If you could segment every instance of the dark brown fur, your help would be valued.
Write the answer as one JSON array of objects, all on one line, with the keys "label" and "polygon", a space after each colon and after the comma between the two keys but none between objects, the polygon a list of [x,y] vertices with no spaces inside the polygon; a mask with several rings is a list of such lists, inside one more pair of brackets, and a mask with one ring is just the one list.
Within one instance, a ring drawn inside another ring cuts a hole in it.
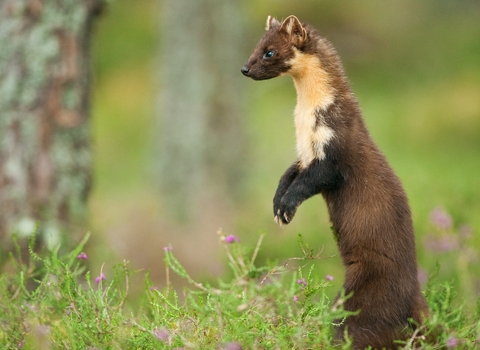
[{"label": "dark brown fur", "polygon": [[[342,338],[345,328],[353,339],[354,348],[361,349],[371,345],[374,349],[395,348],[394,341],[408,336],[409,318],[420,324],[427,311],[426,302],[419,288],[414,236],[409,205],[400,181],[368,133],[356,98],[353,94],[337,54],[330,43],[319,35],[317,31],[309,25],[300,23],[294,16],[290,16],[282,23],[269,18],[267,22],[267,31],[242,70],[243,74],[257,80],[267,79],[286,74],[293,76],[298,91],[306,94],[312,91],[301,91],[305,79],[310,79],[301,72],[311,72],[313,67],[323,71],[316,79],[319,93],[317,99],[307,98],[307,105],[297,106],[299,125],[305,120],[305,111],[314,106],[311,118],[315,119],[312,132],[312,148],[324,147],[322,156],[314,158],[307,164],[299,158],[281,178],[274,200],[274,214],[278,224],[288,224],[293,218],[298,207],[303,201],[320,192],[327,203],[330,219],[338,237],[338,245],[346,273],[344,288],[346,295],[354,293],[344,304],[346,310],[355,311],[360,310],[359,315],[349,317],[338,331],[338,336]],[[328,130],[333,131],[333,137],[321,139],[321,135],[328,135]],[[272,57],[265,56],[268,51],[274,51]],[[302,67],[302,63],[312,65],[312,67]],[[321,134],[317,134],[320,127],[324,127]]]}]

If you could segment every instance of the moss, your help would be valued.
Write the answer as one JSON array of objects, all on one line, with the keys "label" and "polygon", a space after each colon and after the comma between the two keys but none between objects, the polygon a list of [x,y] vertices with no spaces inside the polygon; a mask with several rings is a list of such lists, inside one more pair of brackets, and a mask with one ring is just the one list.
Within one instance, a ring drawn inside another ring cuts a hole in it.
[{"label": "moss", "polygon": [[26,1],[13,2],[14,8],[9,15],[5,11],[0,14],[2,24],[0,28],[0,42],[2,49],[0,55],[0,74],[0,106],[3,111],[7,108],[16,108],[20,105],[25,108],[31,108],[38,100],[40,90],[45,88],[51,76],[52,71],[49,67],[58,65],[60,61],[60,48],[57,31],[61,30],[82,38],[87,21],[87,11],[85,5],[74,0],[60,2],[49,0],[44,2],[44,6],[39,19],[35,20],[28,17],[28,13],[25,9]]}]

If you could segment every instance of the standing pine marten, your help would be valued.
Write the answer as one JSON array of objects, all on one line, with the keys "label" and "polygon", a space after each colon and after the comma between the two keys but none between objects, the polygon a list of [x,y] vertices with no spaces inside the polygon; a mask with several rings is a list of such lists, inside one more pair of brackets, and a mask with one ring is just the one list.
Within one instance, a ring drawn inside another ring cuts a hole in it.
[{"label": "standing pine marten", "polygon": [[427,306],[418,284],[415,244],[410,210],[406,195],[398,178],[368,133],[356,98],[345,75],[340,59],[331,44],[308,24],[303,24],[294,16],[289,16],[281,23],[274,18],[268,17],[266,32],[241,71],[246,76],[256,80],[263,80],[285,75],[292,75],[297,93],[297,103],[294,114],[298,159],[289,167],[281,178],[273,200],[275,221],[281,225],[290,223],[301,203],[312,196],[321,193],[327,203],[330,219],[338,239],[338,245],[346,273],[344,287],[346,295],[353,294],[344,303],[345,310],[360,311],[358,315],[348,317],[338,331],[338,336],[342,338],[346,327],[355,349],[363,349],[369,345],[376,349],[396,347],[394,340],[405,338],[412,318],[418,325],[427,313]]}]

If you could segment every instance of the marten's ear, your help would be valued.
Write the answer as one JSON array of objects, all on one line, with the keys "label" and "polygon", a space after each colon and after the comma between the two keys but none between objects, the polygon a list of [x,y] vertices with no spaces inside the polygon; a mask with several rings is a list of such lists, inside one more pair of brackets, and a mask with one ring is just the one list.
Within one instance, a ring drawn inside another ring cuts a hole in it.
[{"label": "marten's ear", "polygon": [[266,31],[267,31],[271,28],[276,26],[280,26],[280,22],[276,19],[270,16],[267,17],[266,26]]},{"label": "marten's ear", "polygon": [[295,46],[299,46],[303,44],[307,38],[307,34],[305,29],[300,22],[296,16],[291,15],[286,18],[281,25],[279,31],[283,31],[287,33],[291,38]]}]

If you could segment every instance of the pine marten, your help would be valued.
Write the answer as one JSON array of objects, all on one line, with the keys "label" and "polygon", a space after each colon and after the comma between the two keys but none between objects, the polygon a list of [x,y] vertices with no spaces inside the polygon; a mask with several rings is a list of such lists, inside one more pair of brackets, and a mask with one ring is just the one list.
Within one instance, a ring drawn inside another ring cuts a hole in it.
[{"label": "pine marten", "polygon": [[331,43],[321,36],[315,28],[298,20],[295,16],[289,16],[281,23],[270,16],[267,20],[266,32],[241,71],[246,76],[256,80],[263,80],[285,75],[292,75],[297,94],[297,103],[294,114],[298,159],[289,167],[281,178],[273,200],[274,216],[276,222],[281,225],[290,223],[301,203],[312,196],[321,193],[327,204],[330,219],[337,237],[337,243],[346,272],[344,287],[346,295],[353,294],[344,303],[345,310],[360,311],[358,315],[348,317],[338,331],[337,337],[342,338],[346,329],[355,349],[363,349],[370,345],[373,349],[396,348],[394,340],[406,338],[411,319],[419,325],[427,312],[427,306],[418,281],[414,234],[408,201],[400,181],[367,131],[358,102],[352,91],[339,58]]}]

